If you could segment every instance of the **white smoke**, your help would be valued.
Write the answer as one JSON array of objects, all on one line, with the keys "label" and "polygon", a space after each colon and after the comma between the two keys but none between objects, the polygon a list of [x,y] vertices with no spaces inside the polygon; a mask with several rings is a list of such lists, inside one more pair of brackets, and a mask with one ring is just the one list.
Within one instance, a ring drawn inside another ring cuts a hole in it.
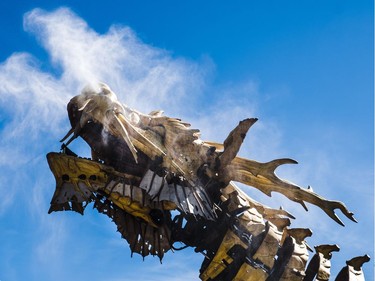
[{"label": "white smoke", "polygon": [[26,14],[24,20],[25,30],[35,34],[41,43],[47,50],[55,66],[61,69],[61,81],[73,88],[79,88],[89,83],[106,82],[127,104],[141,106],[143,110],[150,110],[162,105],[167,106],[176,104],[188,93],[196,93],[203,85],[203,76],[209,68],[196,63],[179,58],[174,58],[167,51],[150,46],[140,41],[134,32],[129,27],[111,26],[106,34],[99,34],[90,28],[87,24],[68,9],[62,8],[51,13],[36,9]]}]

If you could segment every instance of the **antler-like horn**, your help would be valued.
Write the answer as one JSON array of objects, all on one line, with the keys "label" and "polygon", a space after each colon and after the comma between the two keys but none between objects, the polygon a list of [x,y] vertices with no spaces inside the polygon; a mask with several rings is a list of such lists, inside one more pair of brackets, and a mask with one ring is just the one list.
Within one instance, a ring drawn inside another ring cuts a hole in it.
[{"label": "antler-like horn", "polygon": [[349,211],[343,203],[336,201],[330,201],[307,189],[302,188],[294,184],[278,178],[274,172],[277,167],[283,164],[297,164],[295,160],[286,158],[274,160],[266,163],[262,163],[242,158],[236,157],[227,168],[227,173],[231,180],[237,181],[256,188],[269,196],[274,191],[282,194],[291,200],[300,204],[307,210],[305,202],[313,204],[319,207],[330,217],[340,225],[344,226],[344,224],[334,212],[335,209],[339,209],[346,217],[355,222],[357,222],[353,213]]}]

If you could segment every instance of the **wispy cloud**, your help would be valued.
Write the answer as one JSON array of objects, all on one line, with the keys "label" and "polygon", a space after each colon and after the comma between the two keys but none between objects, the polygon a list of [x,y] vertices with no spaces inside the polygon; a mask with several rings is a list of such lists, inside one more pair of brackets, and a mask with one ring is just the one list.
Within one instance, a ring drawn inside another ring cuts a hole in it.
[{"label": "wispy cloud", "polygon": [[61,78],[66,85],[82,87],[86,84],[104,81],[129,104],[140,106],[145,110],[150,110],[155,106],[163,106],[175,104],[188,93],[196,93],[204,84],[203,76],[209,71],[210,67],[180,58],[176,58],[166,51],[146,44],[140,41],[132,29],[124,26],[111,26],[106,34],[99,34],[90,28],[85,21],[78,17],[70,9],[62,8],[52,13],[37,9],[30,12],[25,15],[24,23],[25,29],[35,35],[47,50],[56,66],[61,69]]},{"label": "wispy cloud", "polygon": [[[40,132],[54,132],[58,131],[64,116],[64,105],[69,94],[66,87],[50,74],[43,72],[39,69],[37,60],[27,53],[16,53],[0,65],[0,93],[1,109],[11,121],[3,129],[3,133],[2,142],[8,142],[13,139],[26,135],[32,139],[36,138]],[[22,142],[22,139],[17,140]]]}]

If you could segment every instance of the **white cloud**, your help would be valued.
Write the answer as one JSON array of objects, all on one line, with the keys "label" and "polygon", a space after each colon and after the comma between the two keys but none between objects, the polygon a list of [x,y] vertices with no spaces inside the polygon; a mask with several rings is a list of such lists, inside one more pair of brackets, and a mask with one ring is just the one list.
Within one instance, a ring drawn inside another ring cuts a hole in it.
[{"label": "white cloud", "polygon": [[54,132],[58,131],[64,116],[65,107],[66,101],[69,95],[65,86],[57,81],[51,74],[42,72],[38,67],[38,63],[31,55],[24,53],[16,53],[0,65],[0,107],[6,114],[12,118],[11,122],[3,129],[2,136],[2,142],[8,142],[13,139],[19,138],[18,141],[22,141],[21,137],[27,136],[33,140],[39,132]]}]

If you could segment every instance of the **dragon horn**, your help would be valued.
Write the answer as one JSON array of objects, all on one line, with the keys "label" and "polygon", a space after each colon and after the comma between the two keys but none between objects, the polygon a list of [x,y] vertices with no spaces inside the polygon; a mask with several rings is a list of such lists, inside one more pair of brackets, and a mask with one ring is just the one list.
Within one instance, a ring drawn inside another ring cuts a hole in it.
[{"label": "dragon horn", "polygon": [[[83,111],[86,107],[92,100],[93,99],[89,99],[87,100],[86,100],[82,106],[77,110],[79,111]],[[88,110],[87,112],[89,112]]]},{"label": "dragon horn", "polygon": [[108,117],[112,119],[112,117],[114,121],[113,123],[116,128],[120,133],[123,139],[128,146],[136,163],[138,163],[138,160],[137,151],[130,138],[128,133],[123,124],[117,115],[112,111],[108,111],[107,114]]},{"label": "dragon horn", "polygon": [[224,150],[218,157],[218,163],[216,163],[220,166],[216,168],[224,169],[236,156],[250,127],[259,119],[255,118],[249,118],[242,121],[240,121],[238,125],[230,132],[228,136],[224,142]]},{"label": "dragon horn", "polygon": [[323,210],[326,214],[340,225],[345,226],[336,214],[334,210],[338,209],[349,219],[356,222],[353,213],[349,211],[343,203],[336,201],[330,201],[307,189],[302,188],[292,183],[283,180],[277,177],[274,172],[275,169],[279,164],[294,163],[292,159],[282,159],[276,160],[266,163],[260,163],[253,161],[236,157],[228,167],[226,168],[227,176],[229,176],[230,180],[237,181],[256,188],[270,197],[272,192],[277,192],[282,194],[293,201],[301,204],[305,210],[307,209],[305,202],[316,205]]}]

